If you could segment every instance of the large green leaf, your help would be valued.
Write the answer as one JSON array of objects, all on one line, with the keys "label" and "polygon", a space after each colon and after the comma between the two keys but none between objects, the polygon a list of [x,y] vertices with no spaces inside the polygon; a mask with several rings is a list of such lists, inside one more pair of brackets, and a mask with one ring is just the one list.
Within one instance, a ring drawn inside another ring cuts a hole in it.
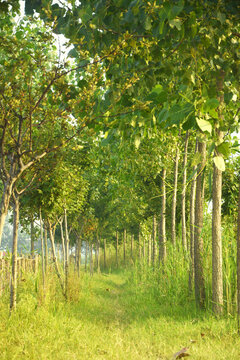
[{"label": "large green leaf", "polygon": [[210,122],[206,120],[197,118],[196,121],[200,129],[204,132],[206,131],[207,132],[211,134],[212,132],[212,126]]},{"label": "large green leaf", "polygon": [[222,156],[215,156],[213,159],[215,166],[221,171],[225,171],[225,164],[224,160]]}]

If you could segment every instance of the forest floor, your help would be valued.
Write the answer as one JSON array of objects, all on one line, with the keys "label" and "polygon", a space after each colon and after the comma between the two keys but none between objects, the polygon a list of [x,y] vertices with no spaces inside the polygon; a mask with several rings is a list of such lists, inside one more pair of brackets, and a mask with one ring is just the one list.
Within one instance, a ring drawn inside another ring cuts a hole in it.
[{"label": "forest floor", "polygon": [[166,299],[161,302],[146,292],[137,291],[133,279],[129,275],[128,271],[118,273],[95,275],[84,275],[79,285],[72,279],[70,296],[72,300],[67,303],[62,299],[60,293],[54,288],[53,283],[49,284],[49,294],[43,302],[43,295],[39,296],[39,283],[31,277],[19,288],[18,310],[9,317],[7,298],[2,297],[0,305],[0,359],[60,360],[87,359],[117,360],[172,359],[177,358],[177,353],[186,347],[190,359],[231,360],[240,359],[240,338],[237,334],[235,320],[226,318],[218,320],[208,314],[197,314],[192,304],[171,306]]}]

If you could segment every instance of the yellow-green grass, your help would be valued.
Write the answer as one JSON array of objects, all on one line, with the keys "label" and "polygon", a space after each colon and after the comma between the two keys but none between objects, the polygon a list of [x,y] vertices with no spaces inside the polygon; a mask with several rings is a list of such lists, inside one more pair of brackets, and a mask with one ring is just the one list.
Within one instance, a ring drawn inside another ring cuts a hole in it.
[{"label": "yellow-green grass", "polygon": [[186,300],[185,305],[174,304],[165,297],[155,298],[149,291],[138,291],[136,285],[132,281],[128,270],[111,274],[93,275],[83,274],[80,281],[73,275],[70,280],[70,299],[67,303],[63,298],[53,276],[49,275],[47,294],[44,298],[39,279],[29,276],[20,285],[17,311],[9,316],[7,294],[2,296],[0,308],[0,359],[62,360],[85,359],[123,360],[138,359],[172,359],[174,354],[184,347],[189,347],[190,359],[235,360],[240,359],[240,340],[237,334],[236,320],[231,318],[216,319],[208,314],[196,312],[193,302]]}]

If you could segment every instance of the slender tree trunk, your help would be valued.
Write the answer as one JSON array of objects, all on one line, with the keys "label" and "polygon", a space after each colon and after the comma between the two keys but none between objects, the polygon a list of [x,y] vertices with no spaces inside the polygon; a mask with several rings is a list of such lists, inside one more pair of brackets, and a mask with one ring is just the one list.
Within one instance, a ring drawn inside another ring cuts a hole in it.
[{"label": "slender tree trunk", "polygon": [[119,264],[118,263],[118,241],[119,243],[118,235],[118,231],[116,231],[116,262],[117,268]]},{"label": "slender tree trunk", "polygon": [[205,285],[204,281],[203,260],[203,239],[202,235],[203,219],[204,190],[204,178],[203,171],[205,167],[206,161],[206,143],[202,142],[198,142],[198,151],[201,155],[201,162],[199,168],[197,172],[196,189],[195,215],[195,222],[194,245],[194,256],[195,290],[195,297],[197,306],[201,308],[205,308]]},{"label": "slender tree trunk", "polygon": [[62,263],[63,261],[63,270],[65,274],[65,269],[66,253],[66,247],[64,235],[63,228],[63,219],[61,219],[59,223],[60,225],[61,238],[62,248],[62,252],[63,258]]},{"label": "slender tree trunk", "polygon": [[142,248],[143,260],[145,264],[146,251],[145,250],[145,237],[143,237],[143,250]]},{"label": "slender tree trunk", "polygon": [[182,242],[183,248],[186,252],[187,250],[187,245],[186,226],[186,189],[187,169],[187,159],[188,143],[189,135],[187,130],[185,140],[184,154],[183,165],[183,171],[182,190],[181,206],[182,210]]},{"label": "slender tree trunk", "polygon": [[90,252],[90,273],[93,277],[93,243],[91,243]]},{"label": "slender tree trunk", "polygon": [[152,238],[151,233],[148,238],[148,266],[150,266],[151,262],[151,246],[152,248],[151,243],[151,236]]},{"label": "slender tree trunk", "polygon": [[68,298],[68,287],[69,269],[69,236],[68,229],[67,216],[67,212],[65,208],[64,210],[64,216],[65,234],[65,297]]},{"label": "slender tree trunk", "polygon": [[81,252],[82,242],[80,237],[79,235],[77,242],[77,271],[78,277],[80,277],[81,261]]},{"label": "slender tree trunk", "polygon": [[155,269],[156,257],[156,224],[157,226],[156,219],[156,215],[153,215],[152,232],[152,260],[153,270]]},{"label": "slender tree trunk", "polygon": [[64,285],[63,281],[61,276],[59,267],[56,255],[56,252],[54,238],[54,229],[53,229],[51,224],[48,218],[48,224],[50,239],[52,251],[53,262],[55,267],[56,273],[58,277],[63,293],[65,297],[66,297]]},{"label": "slender tree trunk", "polygon": [[239,186],[238,205],[238,212],[237,231],[237,300],[238,318],[238,331],[240,334],[240,176],[239,178]]},{"label": "slender tree trunk", "polygon": [[14,202],[13,209],[13,233],[12,254],[12,268],[11,281],[10,302],[10,309],[11,311],[16,309],[16,305],[17,287],[17,253],[18,237],[19,217],[19,197],[17,194],[13,194],[13,204]]},{"label": "slender tree trunk", "polygon": [[142,254],[142,251],[141,238],[140,225],[139,227],[138,236],[138,240],[139,254],[139,261],[141,265]]},{"label": "slender tree trunk", "polygon": [[172,241],[174,248],[176,245],[176,214],[177,198],[177,194],[178,176],[178,172],[179,154],[179,148],[177,144],[176,152],[174,170],[174,186],[173,190],[172,209],[172,213],[171,232]]},{"label": "slender tree trunk", "polygon": [[13,184],[11,184],[8,180],[4,185],[4,187],[1,199],[0,208],[0,247],[1,245],[3,230],[5,222],[9,207],[10,200],[12,193],[12,188]]},{"label": "slender tree trunk", "polygon": [[85,241],[85,272],[87,272],[87,266],[88,252],[88,243],[89,242]]},{"label": "slender tree trunk", "polygon": [[[213,182],[212,186],[213,190],[212,203],[213,201],[212,216],[212,289],[213,311],[216,315],[221,315],[223,311],[223,284],[222,261],[222,248],[221,225],[221,213],[222,191],[222,171],[218,169],[214,162],[213,169]],[[217,78],[217,85],[218,97],[220,105],[224,102],[223,86],[224,82],[224,78],[225,74],[224,71],[220,71]],[[218,109],[219,123],[215,125],[215,132],[220,143],[223,141],[223,132],[219,130],[219,124],[224,122],[221,111],[221,105]],[[215,149],[215,156],[222,157],[222,154],[218,153],[217,149]]]},{"label": "slender tree trunk", "polygon": [[41,207],[39,212],[40,224],[40,231],[41,245],[42,261],[42,273],[43,287],[45,290],[45,267],[44,250],[44,244],[43,231],[43,227],[42,216]]},{"label": "slender tree trunk", "polygon": [[123,240],[123,254],[124,266],[126,263],[126,235],[127,237],[126,233],[126,229],[124,229]]},{"label": "slender tree trunk", "polygon": [[135,235],[131,234],[131,258],[133,261],[133,254],[134,240],[134,236]]},{"label": "slender tree trunk", "polygon": [[[190,198],[190,253],[189,274],[189,290],[191,293],[193,289],[194,269],[194,244],[195,224],[195,208],[196,188],[196,176],[195,174],[192,180]],[[198,166],[194,165],[192,171],[193,169],[194,175]],[[197,142],[196,140],[195,155],[197,151]]]},{"label": "slender tree trunk", "polygon": [[48,251],[47,236],[47,226],[48,225],[44,224],[44,240],[45,256],[45,273],[47,276],[48,266]]},{"label": "slender tree trunk", "polygon": [[97,244],[98,249],[97,247],[98,255],[98,263],[97,270],[99,274],[101,272],[100,261],[101,252],[100,248],[101,250],[100,245],[100,238],[98,235],[98,241],[97,239],[98,246]]},{"label": "slender tree trunk", "polygon": [[31,229],[31,255],[33,258],[34,254],[34,225],[33,216],[31,216],[31,225],[30,223]]},{"label": "slender tree trunk", "polygon": [[106,270],[106,239],[104,239],[104,267]]},{"label": "slender tree trunk", "polygon": [[163,263],[164,264],[166,260],[167,253],[166,246],[166,188],[165,184],[166,178],[166,171],[165,167],[162,171],[162,175],[161,194],[162,194],[161,199],[161,211],[159,229],[159,262]]}]

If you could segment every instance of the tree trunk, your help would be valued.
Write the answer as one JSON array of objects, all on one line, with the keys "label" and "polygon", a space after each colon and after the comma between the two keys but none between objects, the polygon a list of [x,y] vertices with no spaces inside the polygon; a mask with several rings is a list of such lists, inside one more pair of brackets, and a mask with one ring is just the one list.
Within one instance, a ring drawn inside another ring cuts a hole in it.
[{"label": "tree trunk", "polygon": [[77,252],[77,271],[78,277],[80,277],[81,261],[81,252],[82,242],[80,236],[78,237]]},{"label": "tree trunk", "polygon": [[156,257],[156,224],[157,226],[156,221],[156,215],[153,215],[152,232],[152,260],[153,270],[155,269]]},{"label": "tree trunk", "polygon": [[34,225],[33,216],[31,216],[31,225],[30,223],[31,229],[31,251],[30,249],[31,253],[32,258],[34,255]]},{"label": "tree trunk", "polygon": [[238,318],[238,332],[240,332],[240,176],[239,178],[239,187],[238,206],[238,213],[237,232],[237,300]]},{"label": "tree trunk", "polygon": [[88,243],[89,242],[85,241],[85,272],[87,272],[87,265],[88,251]]},{"label": "tree trunk", "polygon": [[165,263],[167,254],[166,247],[166,188],[165,184],[166,178],[166,170],[165,167],[162,171],[162,175],[161,194],[162,194],[161,199],[161,211],[159,229],[159,261],[163,264]]},{"label": "tree trunk", "polygon": [[13,233],[12,254],[12,270],[11,281],[10,302],[10,309],[11,311],[16,309],[16,305],[17,287],[17,251],[18,237],[19,217],[19,198],[18,194],[13,194],[13,204],[14,202],[13,209]]},{"label": "tree trunk", "polygon": [[61,219],[59,223],[60,225],[61,239],[62,245],[62,249],[63,261],[62,259],[63,265],[63,270],[65,274],[65,269],[66,253],[66,247],[64,235],[63,230],[63,219]]},{"label": "tree trunk", "polygon": [[199,168],[197,172],[196,187],[195,217],[195,222],[194,245],[194,255],[195,289],[195,297],[197,306],[201,308],[205,308],[205,285],[204,281],[203,260],[203,240],[202,236],[203,218],[204,191],[204,176],[203,171],[205,167],[206,161],[206,143],[202,142],[198,142],[198,151],[201,155],[201,162]]},{"label": "tree trunk", "polygon": [[124,266],[126,263],[126,229],[124,229],[123,238],[123,254]]},{"label": "tree trunk", "polygon": [[60,285],[62,289],[64,296],[66,297],[64,285],[60,272],[58,263],[56,255],[55,245],[54,240],[54,229],[53,229],[51,224],[48,218],[48,224],[50,239],[52,251],[53,262],[55,267],[56,273],[60,282]]},{"label": "tree trunk", "polygon": [[93,243],[91,243],[90,252],[90,273],[93,277]]},{"label": "tree trunk", "polygon": [[152,238],[151,233],[148,238],[148,266],[150,266],[151,262],[151,236]]},{"label": "tree trunk", "polygon": [[188,142],[189,134],[188,136],[188,131],[186,132],[185,143],[184,152],[183,167],[183,171],[182,190],[181,204],[182,212],[182,242],[183,248],[187,253],[187,245],[186,226],[186,188],[187,168],[187,158]]},{"label": "tree trunk", "polygon": [[48,266],[48,251],[47,236],[47,226],[48,225],[44,224],[44,240],[45,256],[45,273],[47,276]]},{"label": "tree trunk", "polygon": [[97,245],[98,259],[97,270],[99,274],[101,272],[100,261],[100,254],[101,256],[100,249],[100,239],[98,235],[97,241]]},{"label": "tree trunk", "polygon": [[131,260],[133,260],[133,252],[134,240],[134,236],[135,235],[131,234]]},{"label": "tree trunk", "polygon": [[41,245],[42,261],[42,273],[43,287],[45,290],[45,269],[44,252],[44,244],[43,231],[43,227],[42,216],[41,207],[39,212],[40,224],[40,231]]},{"label": "tree trunk", "polygon": [[106,269],[106,239],[104,239],[104,269]]},{"label": "tree trunk", "polygon": [[119,242],[118,235],[118,231],[116,231],[116,265],[118,268],[119,263],[118,265],[118,240]]},{"label": "tree trunk", "polygon": [[7,181],[4,185],[4,187],[1,199],[0,208],[0,246],[1,246],[3,230],[5,222],[9,207],[10,200],[12,193],[12,184],[8,182]]},{"label": "tree trunk", "polygon": [[68,287],[69,269],[69,236],[68,229],[67,216],[67,212],[65,208],[64,210],[64,216],[65,234],[65,297],[68,298]]},{"label": "tree trunk", "polygon": [[214,164],[213,177],[213,185],[212,183],[213,190],[213,194],[212,199],[213,203],[212,214],[212,288],[213,312],[218,315],[222,314],[223,308],[223,285],[222,262],[222,250],[221,227],[221,205],[222,183],[222,172]]},{"label": "tree trunk", "polygon": [[[193,168],[194,176],[192,180],[190,198],[190,252],[189,273],[189,290],[191,293],[193,289],[194,269],[194,244],[195,224],[195,208],[196,188],[196,177],[195,173],[197,168],[196,164]],[[197,142],[196,140],[195,153],[196,155],[197,149]]]},{"label": "tree trunk", "polygon": [[[223,311],[223,284],[222,261],[222,248],[221,225],[221,214],[222,192],[222,171],[218,169],[214,162],[213,169],[213,182],[212,186],[213,190],[212,199],[213,204],[212,213],[212,289],[213,311],[216,315],[221,315]],[[218,97],[220,105],[224,102],[223,86],[225,73],[221,70],[217,77],[216,86],[217,84]],[[224,122],[221,111],[221,106],[219,106],[218,111],[219,118],[219,122],[215,124],[215,133],[220,144],[222,142],[224,136],[223,132],[219,130],[219,125]],[[217,149],[215,149],[215,156],[222,157],[222,154],[218,153]]]},{"label": "tree trunk", "polygon": [[177,144],[176,152],[174,170],[174,186],[173,190],[172,207],[172,213],[171,232],[172,241],[174,248],[176,245],[176,214],[177,198],[177,194],[178,176],[178,172],[179,154],[179,148]]},{"label": "tree trunk", "polygon": [[140,227],[139,225],[138,237],[138,241],[139,253],[139,262],[141,265],[142,253],[141,240],[141,236]]}]

